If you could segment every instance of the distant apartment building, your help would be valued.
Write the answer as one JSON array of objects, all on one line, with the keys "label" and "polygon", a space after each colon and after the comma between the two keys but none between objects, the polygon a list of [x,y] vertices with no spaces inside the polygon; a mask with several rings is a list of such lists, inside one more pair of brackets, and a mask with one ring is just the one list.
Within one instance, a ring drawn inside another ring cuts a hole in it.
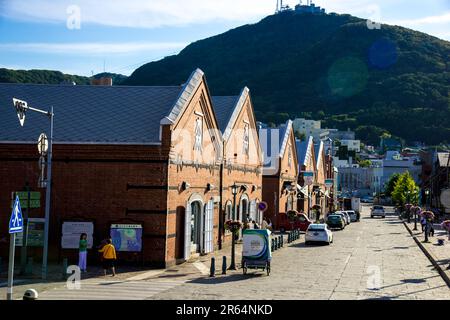
[{"label": "distant apartment building", "polygon": [[386,184],[394,173],[403,173],[408,171],[414,179],[417,184],[421,183],[420,182],[420,177],[422,172],[422,168],[419,157],[402,157],[398,151],[388,151],[385,157],[382,162],[383,171],[382,184]]},{"label": "distant apartment building", "polygon": [[360,145],[361,147],[361,141],[359,140],[340,140],[341,145],[343,146],[347,146],[348,150],[350,151],[354,151],[358,153],[361,151]]},{"label": "distant apartment building", "polygon": [[303,118],[296,118],[293,122],[293,126],[294,132],[298,132],[306,137],[312,136],[315,141],[326,140],[329,138],[330,130],[334,129],[321,129],[321,121],[312,120],[308,120]]},{"label": "distant apartment building", "polygon": [[377,193],[382,191],[383,187],[382,181],[383,177],[383,167],[373,167],[363,168],[356,165],[355,166],[343,167],[339,168],[338,185],[341,192],[349,194],[353,196],[360,197],[369,195],[373,195]]}]

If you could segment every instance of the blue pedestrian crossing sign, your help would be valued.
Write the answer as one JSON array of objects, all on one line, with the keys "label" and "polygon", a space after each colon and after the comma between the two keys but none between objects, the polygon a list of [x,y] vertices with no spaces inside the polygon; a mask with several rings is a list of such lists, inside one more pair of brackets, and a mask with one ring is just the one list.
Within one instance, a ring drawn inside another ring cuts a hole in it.
[{"label": "blue pedestrian crossing sign", "polygon": [[14,204],[11,216],[9,223],[9,232],[10,234],[15,233],[19,233],[23,232],[23,219],[22,214],[19,197],[17,196]]}]

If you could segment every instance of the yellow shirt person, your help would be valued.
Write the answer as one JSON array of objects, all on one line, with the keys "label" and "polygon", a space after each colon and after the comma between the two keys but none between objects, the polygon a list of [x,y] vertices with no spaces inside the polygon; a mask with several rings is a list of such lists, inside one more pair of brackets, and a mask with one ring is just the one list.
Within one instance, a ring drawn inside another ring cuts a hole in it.
[{"label": "yellow shirt person", "polygon": [[98,251],[104,254],[102,255],[104,259],[117,259],[115,247],[111,243],[107,243],[103,248]]},{"label": "yellow shirt person", "polygon": [[114,262],[117,258],[116,254],[116,250],[113,244],[112,243],[111,238],[106,241],[107,243],[103,248],[98,251],[102,253],[104,274],[106,277],[107,270],[110,269],[112,270],[112,275],[114,278],[115,274],[115,269]]}]

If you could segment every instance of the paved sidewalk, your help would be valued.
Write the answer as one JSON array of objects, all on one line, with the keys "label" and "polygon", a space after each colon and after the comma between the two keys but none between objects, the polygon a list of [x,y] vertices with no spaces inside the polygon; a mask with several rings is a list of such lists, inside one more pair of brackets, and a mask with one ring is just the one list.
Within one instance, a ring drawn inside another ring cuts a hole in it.
[{"label": "paved sidewalk", "polygon": [[[21,299],[26,289],[32,288],[37,290],[39,294],[39,299],[45,300],[49,299],[68,300],[88,299],[93,300],[118,299],[116,300],[129,299],[137,300],[142,299],[149,299],[166,291],[174,288],[187,282],[202,278],[209,278],[211,258],[215,257],[215,268],[217,277],[221,278],[222,268],[222,257],[226,256],[227,267],[231,261],[231,244],[220,250],[208,255],[198,257],[189,262],[166,269],[155,270],[122,266],[117,266],[117,277],[102,277],[103,271],[99,266],[88,267],[88,273],[82,273],[81,290],[67,290],[66,282],[62,277],[62,265],[49,265],[49,276],[47,281],[43,282],[40,278],[40,264],[35,264],[33,271],[33,276],[24,277],[15,275],[14,299]],[[242,244],[236,243],[236,271],[227,270],[227,276],[238,274],[242,274],[241,265]],[[6,299],[6,270],[7,266],[3,265],[2,273],[0,273],[0,300]],[[288,234],[284,234],[284,247],[273,252],[275,256],[289,245],[294,245],[298,240],[290,244],[287,243]],[[15,271],[18,275],[18,266]]]},{"label": "paved sidewalk", "polygon": [[[420,223],[417,223],[417,231],[414,230],[414,222],[408,223],[405,220],[404,223],[408,230],[417,240],[419,246],[432,261],[435,266],[436,267],[441,269],[440,272],[446,282],[450,287],[450,270],[445,269],[450,265],[450,240],[448,240],[448,235],[446,231],[441,228],[440,224],[434,224],[435,233],[433,237],[429,237],[429,242],[426,243],[425,240],[424,233],[422,233]],[[444,240],[444,245],[438,245],[438,239]]]},{"label": "paved sidewalk", "polygon": [[[62,270],[62,265],[54,264],[49,264],[48,275],[46,282],[41,279],[41,264],[37,263],[33,264],[33,274],[31,275],[21,276],[19,273],[20,267],[17,259],[16,261],[14,280],[14,290],[13,295],[14,299],[21,299],[25,291],[32,288],[37,290],[39,293],[57,288],[63,287],[66,285],[66,281],[63,277]],[[108,275],[107,280],[122,281],[126,280],[131,281],[146,277],[157,275],[165,271],[166,270],[152,270],[141,268],[125,266],[119,266],[116,268],[117,272],[117,276],[113,278]],[[82,273],[82,279],[88,281],[104,281],[103,271],[100,266],[88,266],[88,273]],[[7,279],[7,261],[3,261],[0,274],[0,300],[6,299]]]}]

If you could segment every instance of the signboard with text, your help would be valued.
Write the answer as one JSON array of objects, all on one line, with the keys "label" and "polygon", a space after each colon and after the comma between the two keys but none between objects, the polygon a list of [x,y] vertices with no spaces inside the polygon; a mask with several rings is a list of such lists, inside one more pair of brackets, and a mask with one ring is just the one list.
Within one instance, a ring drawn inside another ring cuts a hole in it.
[{"label": "signboard with text", "polygon": [[[29,218],[27,225],[27,241],[26,245],[29,247],[43,247],[44,243],[44,238],[45,218]],[[16,246],[23,246],[23,233],[16,234]]]},{"label": "signboard with text", "polygon": [[[39,192],[30,192],[30,208],[40,208],[40,203],[41,193]],[[22,209],[24,208],[28,208],[28,194],[27,190],[22,192],[15,192],[15,195],[19,197],[20,199],[20,204]],[[11,209],[13,205],[13,203],[12,202],[11,205]]]},{"label": "signboard with text", "polygon": [[82,233],[86,233],[87,235],[88,248],[91,249],[93,245],[93,240],[94,226],[93,222],[71,222],[67,221],[63,223],[62,228],[62,232],[61,247],[64,249],[78,249],[79,247],[80,237]]}]

